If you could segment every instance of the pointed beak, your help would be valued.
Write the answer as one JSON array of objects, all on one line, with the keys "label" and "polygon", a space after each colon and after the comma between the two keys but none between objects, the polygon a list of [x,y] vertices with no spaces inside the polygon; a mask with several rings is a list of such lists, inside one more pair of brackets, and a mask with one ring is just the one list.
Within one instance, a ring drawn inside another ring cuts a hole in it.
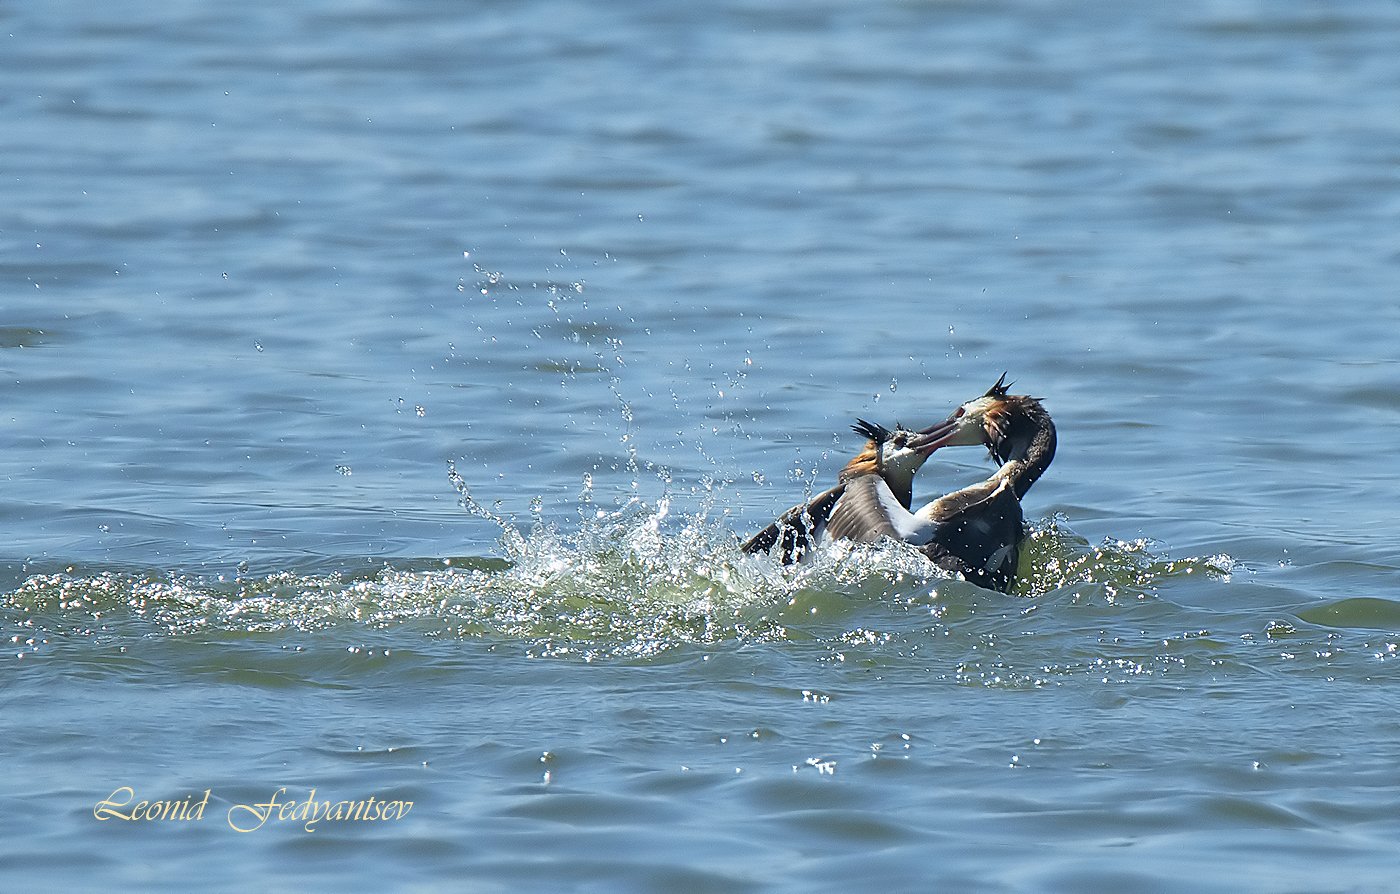
[{"label": "pointed beak", "polygon": [[961,445],[977,445],[983,443],[980,424],[974,421],[960,409],[943,421],[920,431],[919,437],[910,442],[910,447],[930,453],[944,446]]},{"label": "pointed beak", "polygon": [[930,454],[939,448],[947,445],[957,435],[959,427],[956,416],[920,431],[919,437],[910,442],[910,446],[916,450],[925,451]]}]

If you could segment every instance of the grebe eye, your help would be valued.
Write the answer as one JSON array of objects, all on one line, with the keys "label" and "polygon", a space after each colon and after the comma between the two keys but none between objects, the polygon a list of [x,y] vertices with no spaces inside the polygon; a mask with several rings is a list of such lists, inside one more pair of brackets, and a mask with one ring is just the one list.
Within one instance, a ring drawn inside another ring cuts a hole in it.
[{"label": "grebe eye", "polygon": [[960,418],[966,413],[965,408],[960,406],[955,412],[953,418],[956,419]]}]

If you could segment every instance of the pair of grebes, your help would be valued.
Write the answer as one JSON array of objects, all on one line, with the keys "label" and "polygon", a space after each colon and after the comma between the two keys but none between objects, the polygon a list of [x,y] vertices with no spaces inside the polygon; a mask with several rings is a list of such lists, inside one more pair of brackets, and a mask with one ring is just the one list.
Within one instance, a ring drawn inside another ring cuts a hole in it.
[{"label": "pair of grebes", "polygon": [[[888,537],[913,545],[938,566],[984,588],[1007,591],[1013,582],[1025,529],[1020,500],[1053,460],[1056,447],[1055,425],[1037,398],[1010,394],[1005,374],[983,395],[958,407],[945,421],[917,432],[896,426],[893,430],[859,419],[853,430],[869,439],[863,450],[843,468],[838,485],[787,511],[741,546],[746,553],[779,551],[783,564],[798,562],[825,538],[869,542]],[[986,480],[937,498],[917,510],[911,510],[913,477],[936,449],[959,445],[984,445],[1000,467]]]}]

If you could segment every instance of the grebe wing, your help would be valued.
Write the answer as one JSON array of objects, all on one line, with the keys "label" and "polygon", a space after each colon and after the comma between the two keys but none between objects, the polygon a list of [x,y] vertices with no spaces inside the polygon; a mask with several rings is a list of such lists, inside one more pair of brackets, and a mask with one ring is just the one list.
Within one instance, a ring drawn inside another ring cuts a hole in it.
[{"label": "grebe wing", "polygon": [[989,503],[998,497],[1000,492],[1008,492],[1005,481],[996,477],[991,477],[985,481],[974,484],[939,498],[931,503],[932,520],[938,524],[948,523],[959,516],[978,511],[978,507]]},{"label": "grebe wing", "polygon": [[867,542],[886,536],[896,539],[905,539],[907,525],[900,522],[912,520],[909,510],[897,500],[887,482],[881,476],[865,475],[849,480],[846,484],[846,491],[837,504],[828,523],[827,531],[832,537]]},{"label": "grebe wing", "polygon": [[933,538],[922,550],[929,559],[946,570],[961,573],[968,581],[987,588],[1007,592],[1014,577],[1024,530],[1022,510],[1013,489],[1004,482],[993,488],[984,483],[965,490],[980,492],[976,494],[955,492],[937,502],[945,502]]},{"label": "grebe wing", "polygon": [[744,553],[770,552],[775,546],[781,546],[781,560],[783,564],[792,564],[800,560],[812,548],[827,526],[833,510],[848,486],[846,481],[818,495],[810,502],[795,506],[784,512],[772,523],[754,535],[740,547]]}]

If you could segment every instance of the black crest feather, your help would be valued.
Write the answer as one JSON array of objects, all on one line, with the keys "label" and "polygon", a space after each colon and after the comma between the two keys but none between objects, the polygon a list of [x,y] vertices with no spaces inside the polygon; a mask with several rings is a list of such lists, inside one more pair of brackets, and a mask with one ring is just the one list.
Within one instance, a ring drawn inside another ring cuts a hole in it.
[{"label": "black crest feather", "polygon": [[1014,382],[1008,383],[1006,380],[1007,372],[1004,371],[996,383],[986,392],[985,397],[1004,398],[1008,395],[1011,386]]},{"label": "black crest feather", "polygon": [[856,424],[851,427],[854,432],[874,441],[878,444],[882,444],[892,435],[891,431],[878,424],[858,418]]}]

